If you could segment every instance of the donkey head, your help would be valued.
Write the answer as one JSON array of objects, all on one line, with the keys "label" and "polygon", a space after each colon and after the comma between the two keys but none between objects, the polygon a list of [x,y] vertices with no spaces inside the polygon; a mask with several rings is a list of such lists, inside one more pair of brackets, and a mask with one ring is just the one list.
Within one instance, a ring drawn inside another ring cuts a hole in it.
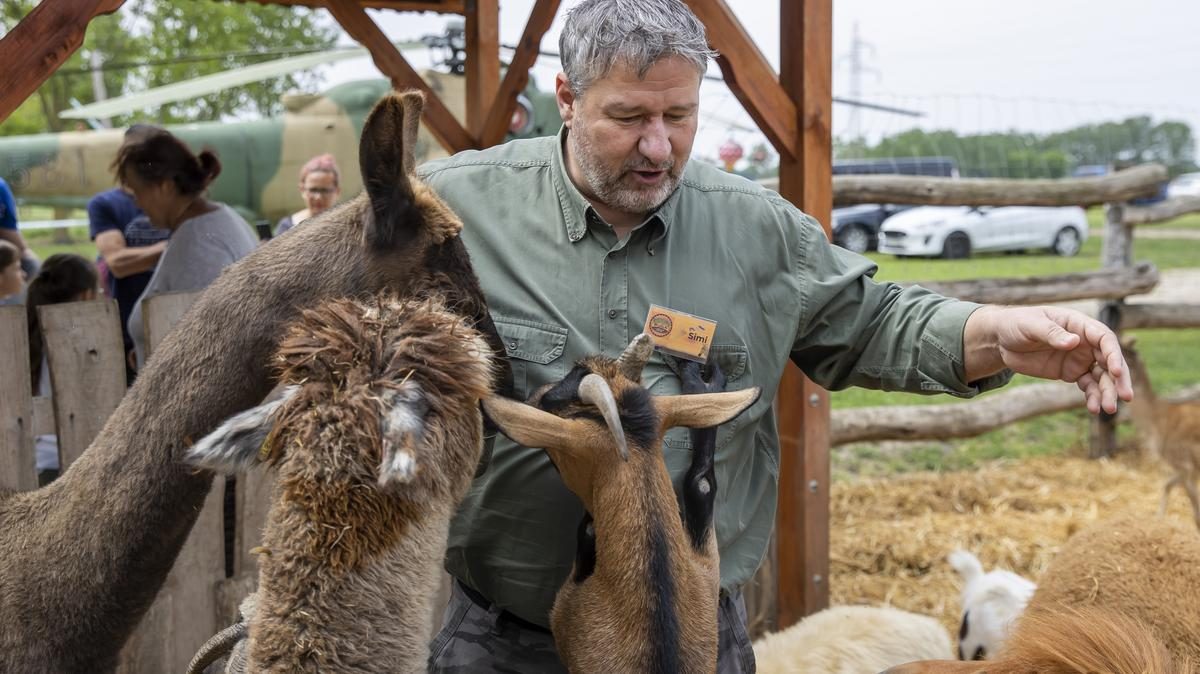
[{"label": "donkey head", "polygon": [[545,448],[566,483],[590,508],[592,489],[598,475],[614,463],[635,460],[661,460],[661,442],[664,431],[673,427],[705,428],[720,425],[734,418],[757,400],[762,390],[758,387],[730,392],[664,396],[652,396],[640,383],[641,373],[653,350],[650,338],[643,334],[635,338],[619,358],[592,357],[581,360],[563,380],[536,391],[526,405],[494,395],[484,401],[485,412],[508,437],[525,446]]},{"label": "donkey head", "polygon": [[187,460],[197,466],[231,472],[265,461],[277,466],[284,482],[353,488],[368,484],[388,492],[407,484],[406,491],[465,487],[479,457],[482,430],[478,402],[490,389],[490,350],[480,334],[436,301],[403,301],[391,296],[367,302],[335,300],[308,311],[289,331],[275,357],[286,387],[283,397],[234,416],[188,450]]}]

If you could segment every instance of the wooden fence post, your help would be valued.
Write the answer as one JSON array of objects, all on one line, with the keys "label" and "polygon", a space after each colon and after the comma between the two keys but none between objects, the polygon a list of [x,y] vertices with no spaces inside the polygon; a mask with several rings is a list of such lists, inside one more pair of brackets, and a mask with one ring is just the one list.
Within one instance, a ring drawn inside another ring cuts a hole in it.
[{"label": "wooden fence post", "polygon": [[27,332],[26,310],[23,305],[0,306],[0,378],[4,383],[0,387],[0,489],[27,491],[37,488],[35,464],[33,422],[33,406]]},{"label": "wooden fence post", "polygon": [[[199,647],[218,631],[217,589],[225,574],[224,533],[224,506],[225,478],[217,476],[198,517],[158,596],[123,651],[119,673],[128,674],[143,672],[183,672]],[[144,303],[144,328],[147,339],[147,360],[199,295],[197,292],[163,294],[149,298]]]},{"label": "wooden fence post", "polygon": [[[1107,270],[1117,270],[1129,268],[1132,264],[1133,230],[1132,225],[1124,221],[1124,204],[1114,202],[1106,205],[1105,238],[1102,251],[1103,268]],[[1116,416],[1102,411],[1092,422],[1089,454],[1091,458],[1111,457],[1116,451]],[[1105,302],[1100,309],[1099,320],[1115,330],[1119,330],[1124,299],[1118,299]]]},{"label": "wooden fence post", "polygon": [[61,470],[65,471],[87,448],[116,408],[125,393],[125,353],[119,323],[119,311],[114,300],[92,300],[43,306],[38,309],[45,342],[51,380]]}]

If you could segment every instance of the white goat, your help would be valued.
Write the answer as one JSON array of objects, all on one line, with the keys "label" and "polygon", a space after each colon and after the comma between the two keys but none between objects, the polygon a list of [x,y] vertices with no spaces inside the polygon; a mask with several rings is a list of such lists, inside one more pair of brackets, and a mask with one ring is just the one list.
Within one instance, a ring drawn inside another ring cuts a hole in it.
[{"label": "white goat", "polygon": [[1013,623],[1022,613],[1037,587],[1032,581],[1007,570],[995,570],[985,573],[978,557],[964,550],[956,550],[949,555],[948,561],[963,579],[962,598],[962,616],[958,642],[958,656],[960,660],[982,660],[999,652],[1008,636]]},{"label": "white goat", "polygon": [[954,657],[950,637],[946,630],[933,618],[888,607],[856,606],[836,606],[811,615],[799,623],[781,632],[765,635],[753,645],[758,669],[761,674],[875,674],[887,668],[917,660]]}]

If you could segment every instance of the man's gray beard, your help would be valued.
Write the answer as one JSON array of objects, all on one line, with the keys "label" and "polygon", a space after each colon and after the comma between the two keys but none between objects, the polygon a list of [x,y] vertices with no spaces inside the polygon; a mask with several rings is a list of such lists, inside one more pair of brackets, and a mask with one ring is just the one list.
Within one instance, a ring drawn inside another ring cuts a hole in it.
[{"label": "man's gray beard", "polygon": [[624,212],[642,214],[652,211],[666,201],[677,187],[683,166],[676,167],[671,160],[662,184],[649,190],[625,187],[620,183],[626,166],[616,175],[609,175],[601,164],[596,160],[590,140],[585,134],[569,133],[568,139],[576,161],[593,196],[606,205]]}]

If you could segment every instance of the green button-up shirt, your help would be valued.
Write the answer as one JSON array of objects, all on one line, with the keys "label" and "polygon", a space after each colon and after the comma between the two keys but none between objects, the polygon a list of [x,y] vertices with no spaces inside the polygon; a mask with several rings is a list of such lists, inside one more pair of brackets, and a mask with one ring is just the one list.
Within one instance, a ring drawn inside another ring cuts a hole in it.
[{"label": "green button-up shirt", "polygon": [[[563,378],[577,359],[597,352],[617,356],[641,330],[652,303],[717,321],[711,352],[728,377],[728,389],[762,386],[760,401],[718,431],[716,524],[723,588],[736,587],[750,579],[764,557],[774,521],[779,460],[774,401],[776,389],[788,357],[820,385],[833,389],[851,386],[970,395],[1002,382],[1003,376],[970,385],[963,381],[963,324],[977,305],[944,298],[924,290],[871,281],[876,268],[869,260],[830,245],[818,223],[771,190],[698,161],[689,162],[677,191],[622,241],[589,205],[567,176],[562,148],[565,130],[559,136],[518,141],[429,163],[417,171],[464,220],[463,236],[512,366],[517,394],[524,397],[541,385]],[[556,593],[571,569],[582,505],[564,485],[543,450],[522,447],[501,436],[496,441],[489,467],[475,481],[451,526],[446,563],[449,572],[502,607],[529,621],[545,625]],[[690,459],[687,429],[667,432],[664,447],[667,466],[678,485]],[[643,383],[655,394],[678,394],[679,380],[657,353],[644,370]]]}]

